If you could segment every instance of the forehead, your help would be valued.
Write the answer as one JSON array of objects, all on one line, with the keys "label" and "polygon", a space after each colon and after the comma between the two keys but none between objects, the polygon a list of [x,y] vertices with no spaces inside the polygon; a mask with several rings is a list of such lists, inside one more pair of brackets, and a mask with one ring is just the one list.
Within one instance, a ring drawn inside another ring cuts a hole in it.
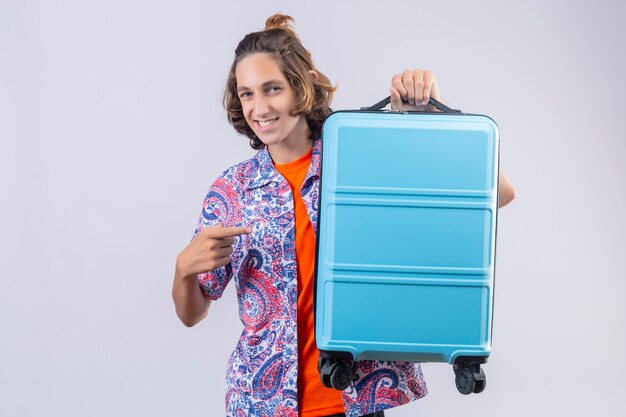
[{"label": "forehead", "polygon": [[268,54],[264,53],[256,53],[246,57],[240,61],[236,68],[235,75],[238,87],[243,86],[253,88],[262,84],[269,80],[278,80],[287,81],[279,64],[275,58]]}]

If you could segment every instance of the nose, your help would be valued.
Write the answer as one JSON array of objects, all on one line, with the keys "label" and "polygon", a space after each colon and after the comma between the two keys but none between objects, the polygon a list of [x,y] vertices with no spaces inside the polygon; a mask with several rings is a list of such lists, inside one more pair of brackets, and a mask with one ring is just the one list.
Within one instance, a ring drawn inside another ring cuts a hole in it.
[{"label": "nose", "polygon": [[269,113],[270,109],[269,103],[267,97],[261,94],[254,94],[254,115],[260,118],[264,116]]}]

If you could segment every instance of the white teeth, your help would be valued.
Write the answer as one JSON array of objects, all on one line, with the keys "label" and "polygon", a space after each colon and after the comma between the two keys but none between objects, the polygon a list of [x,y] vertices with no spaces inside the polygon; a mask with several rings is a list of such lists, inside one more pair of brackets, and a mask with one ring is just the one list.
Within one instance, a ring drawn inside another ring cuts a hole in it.
[{"label": "white teeth", "polygon": [[258,121],[258,122],[261,127],[265,127],[271,124],[277,120],[277,118],[273,119],[265,121]]}]

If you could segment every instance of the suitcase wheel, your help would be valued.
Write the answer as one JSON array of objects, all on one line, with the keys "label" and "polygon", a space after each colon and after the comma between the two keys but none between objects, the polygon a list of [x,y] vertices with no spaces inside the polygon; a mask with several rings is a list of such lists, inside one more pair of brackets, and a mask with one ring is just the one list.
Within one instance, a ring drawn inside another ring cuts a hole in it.
[{"label": "suitcase wheel", "polygon": [[474,391],[472,392],[477,394],[483,392],[486,386],[486,379],[482,379],[484,380],[477,380],[475,384]]},{"label": "suitcase wheel", "polygon": [[349,386],[352,379],[352,371],[350,365],[345,361],[332,358],[324,358],[320,357],[318,361],[318,369],[320,373],[321,381],[324,386],[328,388],[333,388],[339,390],[344,390]]},{"label": "suitcase wheel", "polygon": [[461,365],[454,365],[455,379],[455,384],[457,389],[461,394],[466,395],[473,393],[479,393],[483,392],[486,386],[486,377],[479,364],[463,364]]}]

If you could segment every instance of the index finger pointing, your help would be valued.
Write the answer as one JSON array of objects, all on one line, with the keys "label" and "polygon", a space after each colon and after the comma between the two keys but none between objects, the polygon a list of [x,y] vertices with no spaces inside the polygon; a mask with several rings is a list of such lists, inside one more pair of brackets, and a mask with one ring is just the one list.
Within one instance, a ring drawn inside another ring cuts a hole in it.
[{"label": "index finger pointing", "polygon": [[219,227],[221,228],[216,228],[212,230],[211,236],[217,238],[228,237],[232,237],[251,233],[252,229],[248,227]]}]

